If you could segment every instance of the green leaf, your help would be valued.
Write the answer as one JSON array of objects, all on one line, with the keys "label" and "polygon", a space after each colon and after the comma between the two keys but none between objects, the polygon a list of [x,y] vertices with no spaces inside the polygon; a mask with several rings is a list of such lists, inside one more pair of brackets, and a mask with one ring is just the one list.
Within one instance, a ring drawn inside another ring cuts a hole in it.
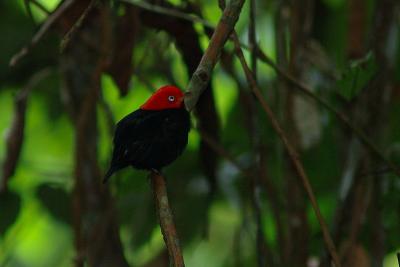
[{"label": "green leaf", "polygon": [[346,100],[350,101],[360,93],[372,79],[376,73],[378,68],[374,54],[372,52],[368,52],[365,57],[352,61],[349,64],[342,72],[341,77],[337,83],[338,89],[339,87],[339,92]]}]

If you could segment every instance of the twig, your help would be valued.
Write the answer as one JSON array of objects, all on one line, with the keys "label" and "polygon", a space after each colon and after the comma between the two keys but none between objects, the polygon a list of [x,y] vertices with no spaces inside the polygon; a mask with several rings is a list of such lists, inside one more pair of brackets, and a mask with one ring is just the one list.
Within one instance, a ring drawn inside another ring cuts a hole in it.
[{"label": "twig", "polygon": [[183,19],[189,21],[189,22],[200,23],[204,26],[210,29],[214,29],[215,27],[208,21],[195,15],[188,14],[177,10],[165,7],[158,5],[152,4],[148,2],[133,0],[117,0],[120,2],[128,3],[153,12],[166,15]]},{"label": "twig", "polygon": [[164,240],[168,250],[170,262],[173,267],[185,267],[184,262],[174,221],[172,212],[170,208],[168,198],[166,185],[165,178],[161,174],[151,170],[150,177],[153,190],[154,198],[156,205],[157,214],[159,218],[161,230],[163,235]]},{"label": "twig", "polygon": [[400,168],[397,166],[381,152],[377,146],[369,139],[363,131],[354,125],[346,115],[338,111],[331,105],[325,100],[313,93],[312,89],[284,71],[278,66],[257,47],[257,55],[259,59],[267,64],[273,68],[276,72],[276,73],[282,77],[296,88],[309,97],[324,107],[331,112],[351,130],[363,144],[379,158],[388,165],[389,168],[400,178]]},{"label": "twig", "polygon": [[265,100],[257,84],[254,79],[250,69],[248,67],[245,59],[236,33],[233,33],[234,42],[235,46],[235,51],[241,63],[247,79],[250,86],[268,117],[274,129],[282,141],[295,168],[302,181],[311,203],[317,218],[321,227],[325,243],[328,249],[336,267],[340,267],[341,266],[337,251],[331,237],[327,226],[323,217],[321,213],[308,178],[303,166],[296,151],[289,141],[285,133],[279,124],[274,114]]},{"label": "twig", "polygon": [[248,37],[249,41],[251,56],[251,69],[253,73],[253,76],[257,82],[257,54],[256,49],[257,45],[256,28],[256,1],[254,0],[250,0],[250,8],[249,17],[250,15],[249,33]]},{"label": "twig", "polygon": [[71,5],[74,1],[75,0],[66,0],[59,6],[55,12],[51,14],[31,40],[28,45],[24,46],[21,50],[12,57],[9,64],[12,68],[13,67],[18,63],[20,59],[27,55],[30,50],[38,43],[47,32],[50,28]]},{"label": "twig", "polygon": [[189,111],[193,110],[200,96],[205,89],[210,79],[211,73],[218,59],[221,50],[233,29],[239,17],[244,1],[245,0],[232,0],[224,10],[223,14],[218,23],[210,41],[209,45],[202,58],[187,87],[188,94],[185,97],[185,101],[186,109]]},{"label": "twig", "polygon": [[[253,141],[253,148],[255,156],[256,169],[257,171],[253,176],[251,185],[252,189],[252,201],[255,217],[257,230],[256,231],[256,238],[257,256],[258,266],[265,266],[266,264],[266,259],[273,260],[265,254],[272,254],[266,250],[267,246],[263,230],[261,203],[260,195],[261,183],[261,177],[267,180],[266,168],[262,161],[264,158],[263,144],[260,133],[259,115],[257,109],[256,101],[254,95],[251,95],[251,101],[250,110],[252,114],[250,117],[251,121],[251,126],[250,137]],[[256,0],[250,0],[249,25],[249,29],[248,38],[250,46],[251,58],[251,69],[253,78],[257,83],[257,60],[255,48],[256,46]],[[272,265],[270,261],[267,265]]]},{"label": "twig", "polygon": [[36,85],[50,74],[51,74],[51,69],[46,68],[34,74],[29,80],[26,86],[20,91],[18,93],[15,98],[15,110],[14,117],[5,141],[7,146],[6,155],[5,159],[2,165],[2,174],[0,178],[0,193],[7,191],[7,185],[8,181],[14,174],[17,167],[24,139],[24,135],[26,118],[26,109],[27,105],[28,97],[31,91]]},{"label": "twig", "polygon": [[73,25],[70,29],[65,35],[62,40],[60,44],[60,47],[61,53],[66,49],[70,41],[71,37],[81,26],[83,22],[89,13],[92,9],[99,1],[100,0],[92,0],[75,23]]}]

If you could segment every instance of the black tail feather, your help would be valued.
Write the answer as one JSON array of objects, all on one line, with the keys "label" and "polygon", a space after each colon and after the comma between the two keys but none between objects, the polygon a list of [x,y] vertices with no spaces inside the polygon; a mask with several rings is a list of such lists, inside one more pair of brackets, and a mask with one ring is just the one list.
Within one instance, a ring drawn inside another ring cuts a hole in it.
[{"label": "black tail feather", "polygon": [[103,184],[107,183],[107,182],[114,173],[115,172],[120,168],[117,168],[113,166],[111,166],[105,175],[102,182],[103,182]]}]

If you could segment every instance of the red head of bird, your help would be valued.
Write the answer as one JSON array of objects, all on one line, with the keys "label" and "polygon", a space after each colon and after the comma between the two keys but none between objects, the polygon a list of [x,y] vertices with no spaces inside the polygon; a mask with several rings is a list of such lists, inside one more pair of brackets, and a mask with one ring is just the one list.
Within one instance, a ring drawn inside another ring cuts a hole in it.
[{"label": "red head of bird", "polygon": [[160,88],[154,93],[152,95],[140,108],[143,110],[154,110],[175,109],[184,108],[184,93],[178,88],[171,85],[167,85]]}]

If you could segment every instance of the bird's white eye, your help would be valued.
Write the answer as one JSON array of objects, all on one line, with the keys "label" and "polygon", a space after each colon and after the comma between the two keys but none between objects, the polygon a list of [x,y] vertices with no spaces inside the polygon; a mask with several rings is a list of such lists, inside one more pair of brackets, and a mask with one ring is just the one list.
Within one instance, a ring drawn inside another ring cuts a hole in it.
[{"label": "bird's white eye", "polygon": [[171,95],[172,96],[168,96],[168,101],[170,102],[174,102],[175,101],[175,97]]}]

